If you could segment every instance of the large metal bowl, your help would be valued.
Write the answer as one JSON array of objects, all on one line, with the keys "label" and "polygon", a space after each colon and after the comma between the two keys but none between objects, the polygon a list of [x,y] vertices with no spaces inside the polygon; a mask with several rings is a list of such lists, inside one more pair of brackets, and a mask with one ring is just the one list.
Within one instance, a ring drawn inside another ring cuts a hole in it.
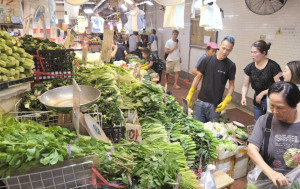
[{"label": "large metal bowl", "polygon": [[[63,113],[67,113],[71,111],[73,107],[73,85],[69,86],[66,86],[53,89],[46,92],[41,95],[39,99],[41,103],[45,105],[47,109]],[[90,106],[94,104],[101,95],[101,92],[97,89],[89,86],[83,85],[79,85],[80,88],[82,92],[81,91],[80,102],[80,107],[81,111],[87,111]]]}]

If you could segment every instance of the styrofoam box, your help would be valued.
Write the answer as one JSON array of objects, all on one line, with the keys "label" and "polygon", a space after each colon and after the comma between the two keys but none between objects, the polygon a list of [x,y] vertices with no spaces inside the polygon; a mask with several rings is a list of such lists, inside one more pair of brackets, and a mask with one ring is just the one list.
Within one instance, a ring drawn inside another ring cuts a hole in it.
[{"label": "styrofoam box", "polygon": [[223,150],[225,149],[219,148],[218,149],[218,158],[216,159],[221,160],[228,158],[237,154],[237,150],[233,151],[234,152]]},{"label": "styrofoam box", "polygon": [[237,153],[235,157],[235,162],[233,178],[236,179],[246,176],[248,172],[248,166],[249,158],[247,154],[247,146],[239,146],[237,150]]}]

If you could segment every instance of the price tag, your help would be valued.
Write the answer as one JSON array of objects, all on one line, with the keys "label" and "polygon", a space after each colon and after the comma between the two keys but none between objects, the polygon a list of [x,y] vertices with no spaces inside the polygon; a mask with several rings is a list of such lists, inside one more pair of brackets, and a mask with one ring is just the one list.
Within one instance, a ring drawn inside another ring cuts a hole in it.
[{"label": "price tag", "polygon": [[77,137],[79,137],[79,130],[80,114],[80,96],[81,90],[75,79],[73,79],[73,110],[72,119],[74,127],[75,128],[77,133]]},{"label": "price tag", "polygon": [[139,143],[140,144],[142,143],[142,139],[141,134],[142,136],[141,126],[139,125],[134,124],[126,123],[126,139],[130,141],[135,141]]},{"label": "price tag", "polygon": [[8,15],[10,16],[21,17],[21,0],[1,0],[0,3],[0,15]]}]

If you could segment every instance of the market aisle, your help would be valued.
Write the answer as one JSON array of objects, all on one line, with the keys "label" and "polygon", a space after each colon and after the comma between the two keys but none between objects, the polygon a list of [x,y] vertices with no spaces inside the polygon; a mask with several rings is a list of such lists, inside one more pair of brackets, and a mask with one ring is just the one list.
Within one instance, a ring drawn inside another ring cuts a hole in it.
[{"label": "market aisle", "polygon": [[[227,115],[230,121],[237,121],[247,126],[248,125],[253,124],[254,117],[250,114],[238,108],[238,107],[231,103],[226,109]],[[174,80],[174,78],[171,74],[169,77],[169,81],[168,88],[179,103],[181,106],[182,104],[182,98],[186,98],[187,95],[191,85],[191,83],[187,83],[180,79],[178,83],[181,87],[181,89],[177,89],[173,88]],[[231,189],[241,189],[247,186],[247,178],[245,177],[241,177],[243,178],[236,179]],[[161,84],[163,87],[165,83],[164,74],[164,72]],[[197,97],[196,92],[192,100],[196,100]]]}]

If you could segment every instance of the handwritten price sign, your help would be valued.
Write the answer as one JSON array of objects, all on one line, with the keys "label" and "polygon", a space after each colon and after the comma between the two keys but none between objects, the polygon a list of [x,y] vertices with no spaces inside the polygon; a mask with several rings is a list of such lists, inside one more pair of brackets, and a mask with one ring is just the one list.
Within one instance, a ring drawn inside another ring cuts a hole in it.
[{"label": "handwritten price sign", "polygon": [[7,14],[11,16],[20,17],[21,15],[20,16],[21,10],[21,0],[0,0],[0,15],[5,15]]}]

